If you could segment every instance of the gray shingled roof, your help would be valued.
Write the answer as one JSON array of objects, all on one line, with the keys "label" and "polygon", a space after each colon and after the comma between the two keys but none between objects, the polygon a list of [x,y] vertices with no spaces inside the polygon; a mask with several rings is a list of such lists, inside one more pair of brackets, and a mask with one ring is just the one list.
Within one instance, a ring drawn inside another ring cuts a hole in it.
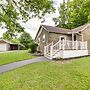
[{"label": "gray shingled roof", "polygon": [[39,29],[35,38],[36,39],[41,27],[43,26],[45,29],[46,30],[49,32],[55,33],[68,34],[72,34],[72,32],[77,33],[81,31],[85,30],[85,27],[86,29],[89,25],[90,27],[90,23],[86,23],[88,24],[85,24],[74,29],[70,30],[71,29],[60,28],[52,26],[45,25],[41,25]]},{"label": "gray shingled roof", "polygon": [[60,28],[52,26],[42,25],[47,31],[56,33],[69,34],[70,34],[71,30],[70,29]]},{"label": "gray shingled roof", "polygon": [[24,45],[16,43],[13,43],[9,41],[4,39],[0,39],[0,42],[3,41],[6,43],[11,44],[24,46]]},{"label": "gray shingled roof", "polygon": [[41,25],[36,35],[35,39],[36,39],[39,32],[42,26],[43,27],[44,27],[46,31],[53,33],[57,33],[66,34],[71,34],[72,31],[69,29],[60,28],[52,26],[45,25]]},{"label": "gray shingled roof", "polygon": [[87,28],[90,24],[88,23],[86,24],[85,24],[76,28],[72,29],[72,32],[79,32],[83,30],[83,28],[84,30],[86,26]]},{"label": "gray shingled roof", "polygon": [[3,41],[9,44],[15,44],[11,42],[3,39],[0,39],[0,41]]}]

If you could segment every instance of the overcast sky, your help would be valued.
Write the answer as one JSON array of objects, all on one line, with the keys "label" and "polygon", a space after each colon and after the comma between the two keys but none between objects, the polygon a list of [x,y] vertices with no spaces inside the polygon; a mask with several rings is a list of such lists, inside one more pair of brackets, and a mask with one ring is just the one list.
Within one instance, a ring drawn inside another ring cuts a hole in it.
[{"label": "overcast sky", "polygon": [[[21,24],[25,29],[28,33],[31,33],[29,34],[33,37],[31,38],[35,38],[36,32],[37,34],[38,29],[42,23],[40,22],[42,21],[37,19],[37,18],[33,18],[35,19],[32,19],[25,23],[21,23]],[[47,25],[55,26],[55,24],[52,20],[53,17],[58,17],[59,13],[58,15],[58,11],[55,12],[57,13],[46,15],[45,18],[45,22],[42,24]],[[59,5],[63,0],[53,0],[54,2],[55,7],[58,7]],[[0,29],[0,38],[2,35],[6,30],[4,29]]]}]

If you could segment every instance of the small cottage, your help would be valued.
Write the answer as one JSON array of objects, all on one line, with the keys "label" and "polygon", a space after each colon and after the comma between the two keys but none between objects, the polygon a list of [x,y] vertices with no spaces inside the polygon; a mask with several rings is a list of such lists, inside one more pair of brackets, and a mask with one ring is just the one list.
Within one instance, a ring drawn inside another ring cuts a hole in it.
[{"label": "small cottage", "polygon": [[60,28],[46,25],[41,25],[36,35],[35,39],[38,45],[38,46],[37,50],[43,53],[45,57],[46,57],[50,59],[57,58],[69,58],[76,57],[85,56],[89,54],[90,54],[90,24],[88,23],[86,24],[71,30],[69,29]]}]

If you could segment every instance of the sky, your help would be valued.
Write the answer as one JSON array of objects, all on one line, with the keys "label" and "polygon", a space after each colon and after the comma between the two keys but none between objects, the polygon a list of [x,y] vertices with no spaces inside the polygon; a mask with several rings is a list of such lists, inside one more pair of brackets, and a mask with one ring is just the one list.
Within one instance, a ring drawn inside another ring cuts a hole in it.
[{"label": "sky", "polygon": [[[43,23],[40,22],[42,21],[37,18],[30,19],[29,21],[25,23],[21,23],[21,25],[25,28],[25,32],[26,30],[29,34],[30,32],[31,37],[34,39],[39,28],[41,24],[53,26],[55,26],[55,24],[52,19],[54,17],[58,17],[59,15],[58,10],[56,10],[56,12],[52,14],[49,14],[45,15],[45,22]],[[63,0],[52,0],[54,1],[54,5],[56,8],[59,7],[60,3],[62,3]],[[0,29],[0,38],[2,35],[6,30],[4,29]]]}]

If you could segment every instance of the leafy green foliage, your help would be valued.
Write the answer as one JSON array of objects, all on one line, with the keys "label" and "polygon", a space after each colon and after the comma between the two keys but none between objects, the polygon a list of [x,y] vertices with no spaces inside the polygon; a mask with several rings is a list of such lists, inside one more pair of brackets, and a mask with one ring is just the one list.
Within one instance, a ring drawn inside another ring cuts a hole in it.
[{"label": "leafy green foliage", "polygon": [[33,40],[29,33],[25,32],[23,32],[19,39],[21,44],[25,46],[23,49],[29,49],[30,48],[30,44],[34,41]]},{"label": "leafy green foliage", "polygon": [[[59,28],[59,26],[65,28],[66,28],[66,24],[67,14],[66,15],[67,7],[65,6],[65,2],[64,0],[63,4],[60,4],[60,8],[58,10],[60,14],[61,15],[57,18],[53,18],[53,19],[55,23]],[[60,25],[57,25],[58,24]]]},{"label": "leafy green foliage", "polygon": [[18,38],[16,36],[18,35],[13,35],[12,33],[12,37],[8,32],[4,32],[6,33],[3,33],[3,39],[10,41],[13,43],[20,44],[20,42]]},{"label": "leafy green foliage", "polygon": [[24,28],[20,25],[21,24],[17,22],[20,20],[22,20],[24,22],[28,21],[29,19],[34,17],[43,18],[43,16],[47,13],[53,12],[55,10],[53,6],[53,2],[50,0],[1,0],[0,3],[0,24],[5,24],[5,28],[6,28],[9,30],[5,33],[8,34],[8,38],[10,36],[11,39],[12,37],[16,32],[19,33],[24,31]]},{"label": "leafy green foliage", "polygon": [[30,45],[30,53],[34,53],[38,50],[37,49],[38,44],[34,42],[33,41]]},{"label": "leafy green foliage", "polygon": [[23,49],[30,49],[30,51],[28,52],[35,53],[37,49],[37,45],[38,46],[35,42],[31,37],[29,33],[25,32],[23,32],[19,39],[21,44],[25,46],[24,47]]},{"label": "leafy green foliage", "polygon": [[70,29],[75,28],[84,24],[88,22],[90,22],[90,0],[69,0],[65,3],[60,4],[60,6],[59,10],[60,16],[57,18],[52,19],[55,21],[56,25],[56,26],[65,28],[69,28]]},{"label": "leafy green foliage", "polygon": [[20,44],[20,43],[19,39],[15,38],[16,39],[12,39],[11,42],[16,44]]},{"label": "leafy green foliage", "polygon": [[9,40],[13,39],[12,38],[10,34],[7,33],[9,32],[5,32],[4,34],[3,32],[3,39]]}]

